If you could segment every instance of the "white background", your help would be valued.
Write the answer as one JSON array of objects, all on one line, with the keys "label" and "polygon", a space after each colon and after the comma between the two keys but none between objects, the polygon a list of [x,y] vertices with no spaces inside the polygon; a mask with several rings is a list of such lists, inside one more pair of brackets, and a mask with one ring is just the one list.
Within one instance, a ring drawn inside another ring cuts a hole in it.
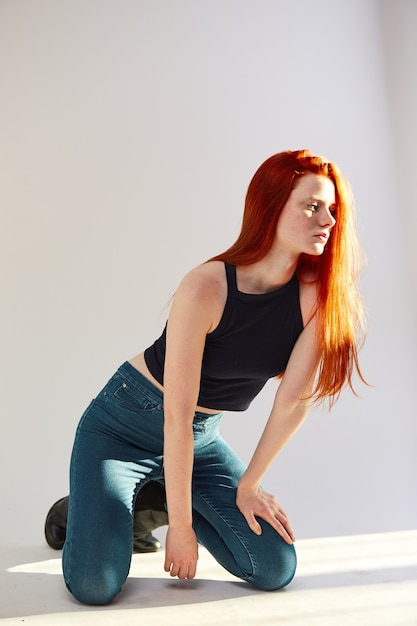
[{"label": "white background", "polygon": [[[374,388],[358,385],[361,400],[346,392],[331,414],[316,409],[267,474],[265,484],[283,502],[298,538],[416,528],[416,251],[416,51],[417,5],[413,0],[66,0],[0,0],[0,62],[1,360],[0,541],[4,546],[43,544],[43,522],[49,506],[68,491],[68,467],[74,432],[82,411],[120,363],[148,346],[162,330],[170,297],[187,270],[228,247],[238,235],[247,184],[260,163],[276,151],[307,147],[338,162],[352,184],[357,203],[359,232],[369,260],[360,284],[369,316],[368,340],[361,354],[362,369]],[[245,414],[225,414],[223,434],[247,461],[266,420],[274,391],[272,383]]]}]

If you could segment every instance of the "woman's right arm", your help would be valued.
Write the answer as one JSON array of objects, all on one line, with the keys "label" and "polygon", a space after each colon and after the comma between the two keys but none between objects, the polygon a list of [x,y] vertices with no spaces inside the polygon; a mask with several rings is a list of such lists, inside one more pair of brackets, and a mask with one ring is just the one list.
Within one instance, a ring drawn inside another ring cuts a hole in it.
[{"label": "woman's right arm", "polygon": [[192,514],[191,491],[194,451],[193,430],[192,426],[198,398],[200,383],[202,358],[207,334],[212,329],[217,310],[221,307],[222,286],[214,279],[213,268],[207,264],[191,271],[182,281],[174,297],[167,325],[167,343],[164,374],[164,468],[169,520],[169,526],[166,543],[165,571],[180,578],[191,578],[195,576],[198,555],[196,538],[192,526]]}]

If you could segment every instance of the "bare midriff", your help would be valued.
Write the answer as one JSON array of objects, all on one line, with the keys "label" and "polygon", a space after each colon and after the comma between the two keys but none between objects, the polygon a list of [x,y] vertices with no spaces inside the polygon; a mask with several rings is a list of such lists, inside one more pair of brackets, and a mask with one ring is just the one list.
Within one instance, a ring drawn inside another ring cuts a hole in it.
[{"label": "bare midriff", "polygon": [[[129,360],[129,363],[154,385],[163,392],[163,387],[153,376],[150,372],[146,364],[143,352]],[[222,412],[221,410],[215,410],[200,406],[196,406],[196,410],[201,412],[206,413],[213,415]]]}]

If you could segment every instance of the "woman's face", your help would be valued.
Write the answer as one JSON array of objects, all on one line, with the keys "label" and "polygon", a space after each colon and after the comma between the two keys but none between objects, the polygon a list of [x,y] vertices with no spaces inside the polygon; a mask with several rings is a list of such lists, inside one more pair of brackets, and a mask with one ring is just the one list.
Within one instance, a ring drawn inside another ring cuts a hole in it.
[{"label": "woman's face", "polygon": [[297,256],[302,253],[318,256],[322,254],[330,235],[331,230],[336,221],[333,215],[335,207],[335,188],[333,182],[325,176],[308,173],[302,176],[294,189],[285,205],[279,218],[277,227],[276,244],[280,250]]}]

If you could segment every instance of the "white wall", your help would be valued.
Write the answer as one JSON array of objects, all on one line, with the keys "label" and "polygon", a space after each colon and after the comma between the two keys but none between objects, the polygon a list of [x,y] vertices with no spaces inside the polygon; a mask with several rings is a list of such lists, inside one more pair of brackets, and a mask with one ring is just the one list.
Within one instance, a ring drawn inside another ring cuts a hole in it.
[{"label": "white wall", "polygon": [[[406,244],[406,220],[415,200],[398,177],[397,124],[416,130],[415,117],[387,101],[393,72],[387,72],[392,50],[386,45],[387,3],[358,0],[211,0],[2,0],[0,7],[0,65],[1,355],[1,543],[11,546],[42,543],[44,516],[51,503],[68,491],[68,466],[74,431],[82,410],[120,363],[152,342],[163,326],[168,301],[179,279],[189,268],[226,248],[238,234],[247,184],[261,161],[281,149],[308,147],[337,161],[351,180],[357,200],[361,238],[370,259],[361,283],[370,319],[368,342],[362,352],[362,366],[374,389],[360,388],[362,400],[346,392],[331,415],[316,409],[264,480],[286,507],[298,537],[403,529],[416,527],[414,390],[416,377],[415,284],[407,268],[413,259]],[[273,390],[269,386],[246,414],[227,414],[222,432],[247,460],[269,411]],[[414,8],[410,0],[392,3],[405,19]],[[413,68],[403,64],[405,85]],[[404,36],[399,26],[396,41]]]}]

